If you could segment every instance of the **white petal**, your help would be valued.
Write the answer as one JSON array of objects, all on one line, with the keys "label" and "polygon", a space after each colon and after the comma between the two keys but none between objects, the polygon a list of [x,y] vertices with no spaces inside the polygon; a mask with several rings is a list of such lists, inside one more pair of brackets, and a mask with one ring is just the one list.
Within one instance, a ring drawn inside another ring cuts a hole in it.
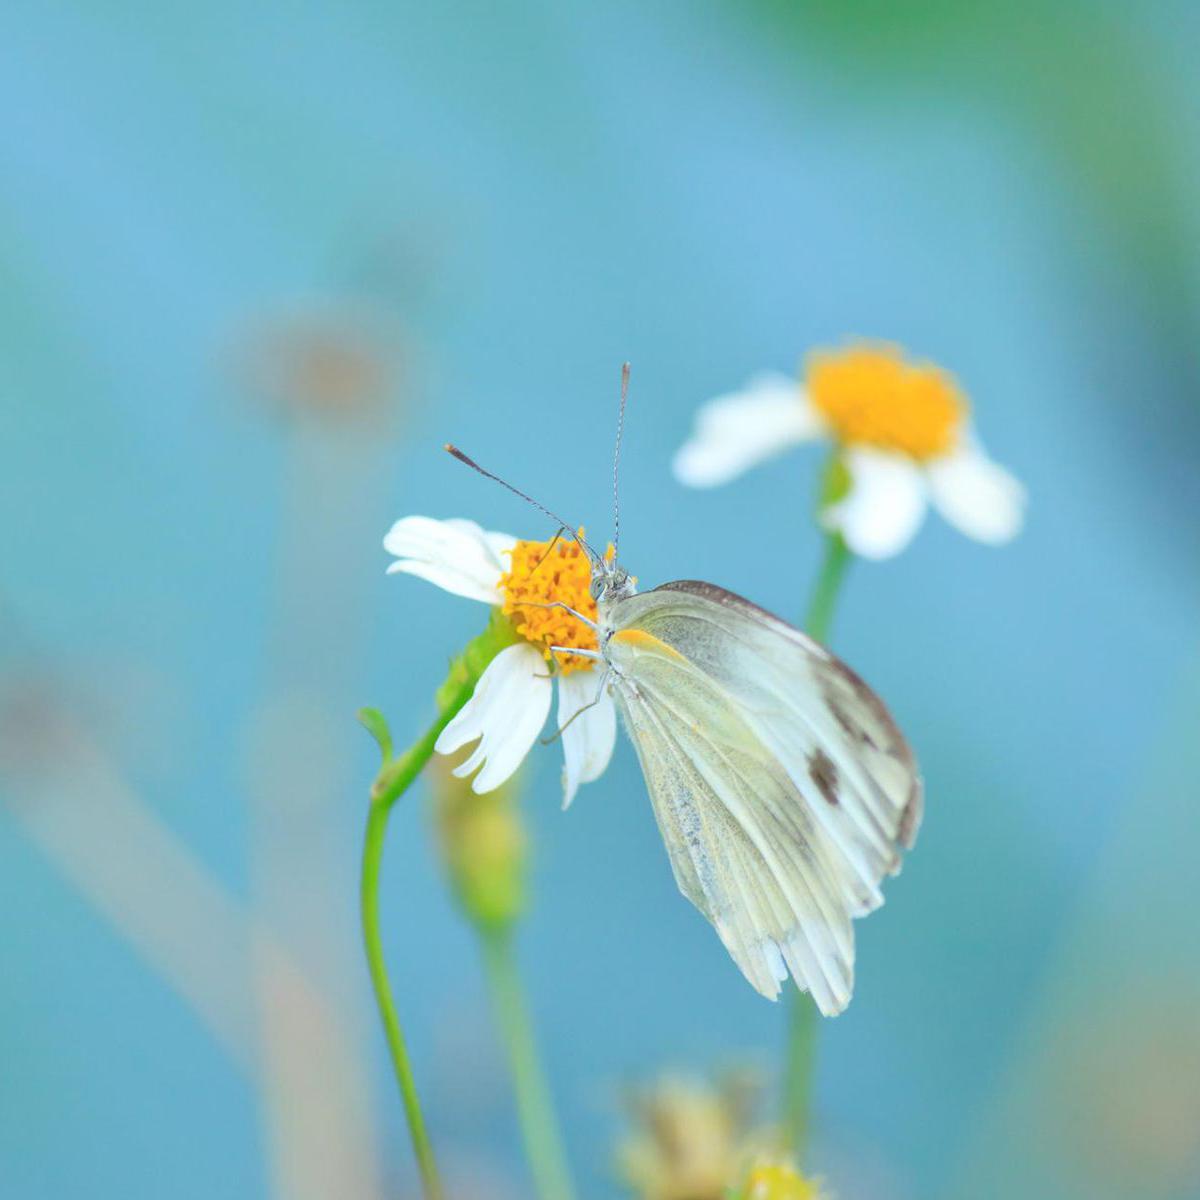
[{"label": "white petal", "polygon": [[915,463],[906,456],[864,449],[850,449],[845,456],[852,482],[850,491],[844,499],[824,510],[821,518],[828,529],[840,530],[852,552],[864,558],[883,559],[899,554],[908,544],[919,528],[927,507],[923,476]]},{"label": "white petal", "polygon": [[396,522],[384,539],[384,548],[399,559],[388,567],[388,573],[406,573],[423,578],[452,593],[493,605],[501,603],[502,599],[498,586],[501,574],[509,568],[501,553],[517,540],[508,535],[486,531],[472,521],[460,519],[438,520],[421,516],[409,516]]},{"label": "white petal", "polygon": [[677,479],[688,486],[705,487],[726,483],[751,467],[799,443],[816,438],[823,432],[823,423],[795,379],[774,371],[754,376],[742,391],[724,395],[707,402],[698,411],[692,436],[675,455],[672,468]]},{"label": "white petal", "polygon": [[607,690],[599,691],[603,672],[593,669],[574,671],[560,675],[558,686],[559,701],[557,718],[564,752],[563,783],[563,809],[570,805],[581,783],[594,781],[603,773],[611,757],[616,737],[616,712],[614,703]]},{"label": "white petal", "polygon": [[492,531],[484,531],[484,536],[489,546],[501,564],[503,570],[508,570],[510,565],[508,553],[516,543],[517,539],[511,535]]},{"label": "white petal", "polygon": [[552,687],[547,663],[541,654],[525,641],[502,650],[485,669],[471,698],[441,733],[435,745],[436,752],[448,754],[477,739],[478,744],[470,756],[453,771],[456,776],[466,777],[479,770],[471,786],[476,793],[487,793],[504,783],[518,768],[542,729],[550,707]]},{"label": "white petal", "polygon": [[1026,502],[1025,489],[1017,479],[993,461],[977,445],[970,445],[929,465],[927,472],[932,502],[946,520],[966,535],[984,543],[996,545],[1012,540],[1022,527]]}]

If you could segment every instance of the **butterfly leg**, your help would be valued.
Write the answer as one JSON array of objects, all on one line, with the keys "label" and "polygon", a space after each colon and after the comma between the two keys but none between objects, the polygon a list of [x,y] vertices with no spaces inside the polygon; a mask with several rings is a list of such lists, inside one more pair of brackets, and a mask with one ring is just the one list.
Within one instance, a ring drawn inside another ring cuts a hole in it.
[{"label": "butterfly leg", "polygon": [[[556,601],[547,603],[533,602],[521,602],[520,607],[560,608],[579,620],[593,630],[599,629],[597,623],[563,602]],[[572,651],[576,653],[583,653],[578,651]]]},{"label": "butterfly leg", "polygon": [[549,647],[551,654],[555,652],[572,655],[597,661],[603,661],[603,655],[598,651],[594,651],[581,648],[554,645]]},{"label": "butterfly leg", "polygon": [[[539,740],[542,745],[548,745],[556,741],[577,718],[601,702],[612,668],[607,667],[601,680],[596,696],[592,701],[578,709],[567,721],[550,736]],[[581,653],[573,649],[571,653]],[[561,648],[552,646],[552,650]]]}]

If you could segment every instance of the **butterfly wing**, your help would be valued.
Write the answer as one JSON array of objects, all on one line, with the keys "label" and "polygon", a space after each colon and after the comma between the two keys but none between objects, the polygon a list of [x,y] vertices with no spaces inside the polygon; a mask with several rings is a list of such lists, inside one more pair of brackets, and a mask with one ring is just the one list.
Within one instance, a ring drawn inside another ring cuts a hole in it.
[{"label": "butterfly wing", "polygon": [[852,993],[854,953],[851,920],[881,905],[880,881],[900,868],[901,849],[911,846],[921,815],[922,789],[912,753],[882,704],[861,679],[829,652],[786,623],[733,594],[706,583],[683,581],[615,602],[602,613],[602,624],[613,631],[605,651],[614,668],[613,689],[640,759],[679,888],[708,918],[753,987],[773,999],[789,972],[828,1016],[843,1010]]}]

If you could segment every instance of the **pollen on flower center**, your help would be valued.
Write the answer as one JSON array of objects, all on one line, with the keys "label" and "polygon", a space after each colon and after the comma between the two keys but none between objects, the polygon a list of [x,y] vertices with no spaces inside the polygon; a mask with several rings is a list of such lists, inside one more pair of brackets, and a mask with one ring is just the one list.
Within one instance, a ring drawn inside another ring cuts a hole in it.
[{"label": "pollen on flower center", "polygon": [[954,449],[969,407],[953,376],[933,364],[907,362],[899,347],[887,345],[862,345],[835,352],[819,352],[811,355],[807,365],[807,388],[813,404],[830,425],[837,440],[846,445],[861,445],[903,453],[922,461]]},{"label": "pollen on flower center", "polygon": [[565,673],[592,666],[592,660],[576,655],[550,653],[551,645],[593,650],[599,648],[593,630],[563,608],[535,606],[562,603],[594,621],[598,607],[590,595],[591,567],[578,542],[562,536],[555,542],[517,541],[511,550],[510,569],[501,576],[500,586],[504,596],[502,611],[511,617],[516,630]]}]

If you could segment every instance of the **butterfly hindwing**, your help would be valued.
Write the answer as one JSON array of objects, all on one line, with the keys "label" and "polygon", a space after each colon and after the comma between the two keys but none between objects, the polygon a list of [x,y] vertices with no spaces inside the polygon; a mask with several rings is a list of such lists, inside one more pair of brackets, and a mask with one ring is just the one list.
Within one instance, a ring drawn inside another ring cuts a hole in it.
[{"label": "butterfly hindwing", "polygon": [[606,655],[614,668],[613,690],[635,743],[680,889],[708,916],[746,977],[763,994],[774,998],[788,970],[827,1014],[841,1011],[851,996],[854,952],[850,919],[881,904],[880,880],[899,869],[901,848],[911,844],[920,815],[921,789],[912,755],[882,704],[849,668],[795,629],[732,593],[704,583],[680,582],[618,601],[601,614],[602,626],[612,631]]}]

